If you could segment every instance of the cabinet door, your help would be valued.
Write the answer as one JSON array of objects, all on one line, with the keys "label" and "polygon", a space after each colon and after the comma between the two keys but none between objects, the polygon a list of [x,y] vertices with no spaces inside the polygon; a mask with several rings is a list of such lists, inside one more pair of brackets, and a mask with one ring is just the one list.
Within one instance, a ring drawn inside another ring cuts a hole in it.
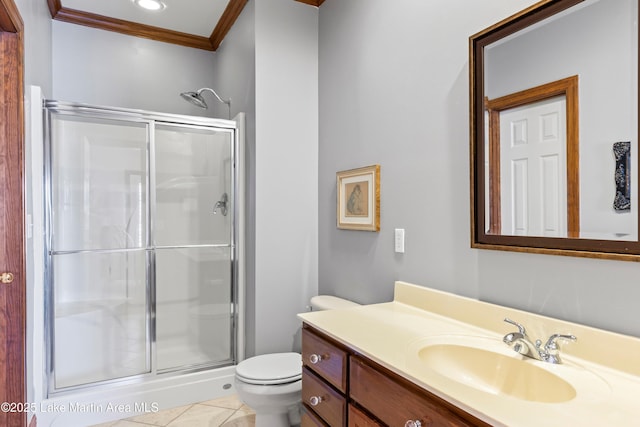
[{"label": "cabinet door", "polygon": [[350,357],[350,398],[365,408],[388,426],[404,426],[407,421],[420,421],[422,426],[437,427],[462,427],[483,426],[488,425],[461,411],[454,413],[454,408],[435,396],[424,390],[420,389],[394,374],[374,368],[362,359]]},{"label": "cabinet door", "polygon": [[348,413],[348,427],[382,427],[382,424],[379,423],[371,418],[366,414],[354,406],[349,404]]}]

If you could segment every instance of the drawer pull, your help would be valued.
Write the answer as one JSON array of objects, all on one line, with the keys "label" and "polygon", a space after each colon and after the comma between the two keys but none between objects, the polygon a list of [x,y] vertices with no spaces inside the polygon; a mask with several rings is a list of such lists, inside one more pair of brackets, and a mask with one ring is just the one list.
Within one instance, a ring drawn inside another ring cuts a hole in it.
[{"label": "drawer pull", "polygon": [[309,360],[311,364],[316,364],[323,360],[327,359],[326,358],[319,354],[312,354],[309,356]]},{"label": "drawer pull", "polygon": [[311,406],[315,406],[314,407],[320,404],[324,400],[322,396],[313,396],[309,398],[309,402]]},{"label": "drawer pull", "polygon": [[405,427],[422,427],[422,425],[421,421],[417,420],[409,420],[405,422]]}]

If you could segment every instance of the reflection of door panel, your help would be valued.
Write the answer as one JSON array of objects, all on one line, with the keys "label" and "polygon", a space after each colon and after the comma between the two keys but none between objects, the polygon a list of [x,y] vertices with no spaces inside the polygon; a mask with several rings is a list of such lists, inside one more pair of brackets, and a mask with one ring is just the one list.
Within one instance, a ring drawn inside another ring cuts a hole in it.
[{"label": "reflection of door panel", "polygon": [[[486,99],[485,104],[488,115],[488,187],[485,203],[489,206],[488,217],[484,219],[490,234],[579,237],[580,227],[579,202],[579,163],[578,75],[567,78],[490,100]],[[563,98],[564,104],[548,108],[542,105],[551,105]],[[522,112],[531,110],[531,117]],[[508,122],[505,127],[501,126],[502,121]]]},{"label": "reflection of door panel", "polygon": [[501,167],[501,204],[502,232],[513,235],[546,236],[557,237],[566,235],[566,174],[561,173],[560,167],[566,162],[566,142],[565,117],[566,103],[564,95],[535,103],[502,111],[500,115]]}]

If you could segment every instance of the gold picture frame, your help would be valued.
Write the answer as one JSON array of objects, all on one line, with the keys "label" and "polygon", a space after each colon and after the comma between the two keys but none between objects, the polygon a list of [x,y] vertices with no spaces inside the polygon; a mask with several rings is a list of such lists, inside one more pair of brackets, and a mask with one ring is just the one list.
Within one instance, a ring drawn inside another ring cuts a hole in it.
[{"label": "gold picture frame", "polygon": [[380,165],[372,165],[365,167],[337,172],[337,228],[342,229],[380,232]]}]

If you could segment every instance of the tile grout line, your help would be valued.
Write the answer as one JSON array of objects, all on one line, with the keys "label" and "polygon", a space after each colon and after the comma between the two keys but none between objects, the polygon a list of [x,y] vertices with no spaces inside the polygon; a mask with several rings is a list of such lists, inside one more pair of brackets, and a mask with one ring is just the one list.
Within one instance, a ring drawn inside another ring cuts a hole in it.
[{"label": "tile grout line", "polygon": [[179,418],[192,408],[196,405],[195,404],[191,404],[187,406],[189,407],[183,411],[178,415],[172,419],[161,427],[167,427],[173,422]]},{"label": "tile grout line", "polygon": [[223,426],[228,421],[237,413],[238,409],[236,409],[225,419],[224,419],[220,425]]}]

